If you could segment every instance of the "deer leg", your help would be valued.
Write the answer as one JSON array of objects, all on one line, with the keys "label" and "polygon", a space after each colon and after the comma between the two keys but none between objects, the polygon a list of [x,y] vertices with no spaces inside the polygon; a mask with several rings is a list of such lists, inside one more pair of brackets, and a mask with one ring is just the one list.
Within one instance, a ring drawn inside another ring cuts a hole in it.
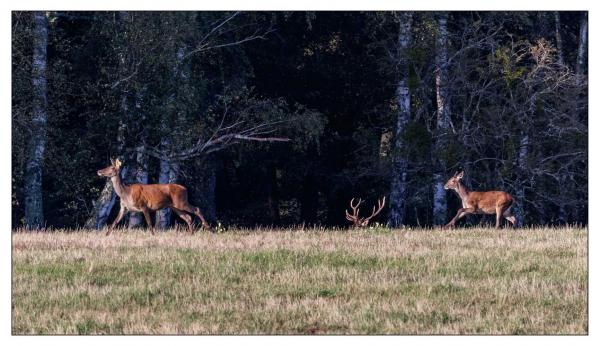
[{"label": "deer leg", "polygon": [[497,207],[496,210],[496,223],[495,228],[500,228],[501,222],[503,215],[504,211],[502,207]]},{"label": "deer leg", "polygon": [[510,222],[512,226],[512,227],[516,227],[516,217],[513,215],[511,214],[510,207],[506,209],[503,214],[504,218]]},{"label": "deer leg", "polygon": [[201,213],[199,208],[192,205],[188,203],[180,207],[179,209],[194,214],[199,217],[202,223],[202,228],[205,228],[210,229],[210,226],[206,221]]},{"label": "deer leg", "polygon": [[109,228],[106,234],[106,236],[108,236],[120,221],[121,221],[125,214],[126,209],[122,206],[121,207],[117,217],[113,222]]},{"label": "deer leg", "polygon": [[516,219],[514,215],[509,215],[511,216],[504,216],[505,219],[511,223],[512,227],[516,227]]},{"label": "deer leg", "polygon": [[149,210],[146,208],[145,207],[142,211],[144,215],[146,222],[153,236],[155,233],[152,222]]},{"label": "deer leg", "polygon": [[474,212],[474,209],[472,208],[464,208],[459,209],[456,215],[444,228],[453,227],[458,220],[465,216]]},{"label": "deer leg", "polygon": [[457,212],[457,213],[453,219],[447,224],[443,227],[445,229],[451,227],[453,227],[455,223],[458,219],[459,216],[463,213],[464,209],[462,208],[460,208]]},{"label": "deer leg", "polygon": [[171,209],[181,218],[185,221],[188,227],[188,231],[189,233],[193,233],[192,223],[192,219],[190,215],[180,210],[173,208]]}]

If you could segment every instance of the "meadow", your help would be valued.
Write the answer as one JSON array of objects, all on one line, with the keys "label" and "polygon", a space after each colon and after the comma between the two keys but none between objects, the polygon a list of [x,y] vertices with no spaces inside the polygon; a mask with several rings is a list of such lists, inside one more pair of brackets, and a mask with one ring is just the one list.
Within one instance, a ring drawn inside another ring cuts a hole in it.
[{"label": "meadow", "polygon": [[142,230],[118,230],[108,237],[90,230],[43,232],[15,231],[12,236],[12,334],[23,334],[588,334],[588,295],[587,228],[564,227],[557,228],[503,229],[469,228],[446,231],[427,229],[392,230],[381,228],[362,230],[283,229],[230,230],[220,233],[198,232],[193,235],[175,231],[159,232],[155,237]]}]

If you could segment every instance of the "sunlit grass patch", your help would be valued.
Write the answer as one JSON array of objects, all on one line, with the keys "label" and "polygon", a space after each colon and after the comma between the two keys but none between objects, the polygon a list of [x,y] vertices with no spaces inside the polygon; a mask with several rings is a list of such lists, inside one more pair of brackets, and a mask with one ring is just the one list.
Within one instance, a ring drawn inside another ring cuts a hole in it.
[{"label": "sunlit grass patch", "polygon": [[153,237],[148,232],[130,231],[115,232],[110,238],[92,231],[34,233],[18,232],[13,234],[12,332],[16,334],[471,334],[587,334],[587,228],[505,230],[459,229],[447,232],[436,230],[392,230],[377,228],[372,230],[347,231],[303,230],[235,230],[218,234],[202,232],[191,235],[173,232],[160,233]]}]

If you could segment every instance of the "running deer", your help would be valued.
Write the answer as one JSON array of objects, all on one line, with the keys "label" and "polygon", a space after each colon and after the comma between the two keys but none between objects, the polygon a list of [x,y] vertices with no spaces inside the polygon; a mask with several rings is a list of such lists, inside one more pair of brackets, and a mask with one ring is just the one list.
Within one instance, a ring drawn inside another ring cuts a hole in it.
[{"label": "running deer", "polygon": [[454,174],[447,182],[444,186],[446,190],[450,189],[456,192],[462,203],[462,208],[459,209],[456,215],[444,228],[453,227],[457,221],[466,215],[471,214],[496,214],[496,228],[500,227],[502,217],[509,221],[513,227],[516,226],[516,218],[511,214],[510,210],[514,202],[513,197],[509,194],[503,191],[489,191],[483,192],[473,191],[469,191],[461,181],[464,175],[463,171]]},{"label": "running deer", "polygon": [[138,184],[124,185],[121,179],[120,174],[122,163],[119,159],[115,160],[111,160],[111,165],[97,172],[99,176],[110,178],[116,193],[120,199],[120,210],[117,217],[108,230],[106,234],[108,236],[116,225],[121,221],[127,211],[142,212],[149,227],[153,235],[155,234],[150,215],[150,211],[154,211],[166,208],[170,208],[187,223],[188,228],[188,232],[193,233],[192,222],[192,218],[188,213],[197,215],[200,219],[202,223],[202,227],[210,228],[199,209],[188,202],[187,190],[184,186],[176,184]]},{"label": "running deer", "polygon": [[350,206],[353,211],[351,215],[346,209],[346,219],[353,223],[352,227],[365,227],[369,224],[370,219],[379,214],[385,205],[385,196],[382,200],[378,200],[378,207],[373,206],[372,214],[368,217],[364,218],[359,217],[359,210],[358,208],[363,201],[359,197],[359,199],[356,205],[354,205],[354,197],[350,202]]}]

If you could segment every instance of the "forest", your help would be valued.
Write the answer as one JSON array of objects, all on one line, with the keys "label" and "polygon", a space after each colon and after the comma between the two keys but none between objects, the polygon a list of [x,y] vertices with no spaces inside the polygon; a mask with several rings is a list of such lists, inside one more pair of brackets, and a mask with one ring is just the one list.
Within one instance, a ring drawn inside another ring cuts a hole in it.
[{"label": "forest", "polygon": [[[128,184],[178,183],[188,187],[190,202],[200,208],[210,225],[246,227],[286,227],[294,225],[347,227],[345,213],[352,198],[363,198],[365,213],[384,196],[387,205],[373,221],[397,229],[405,226],[430,227],[446,224],[460,206],[460,199],[443,185],[456,171],[464,171],[464,182],[472,191],[503,190],[515,197],[514,213],[522,226],[588,224],[588,12],[234,12],[66,11],[12,12],[12,228],[102,228],[117,216],[119,200],[110,181],[96,173],[116,158],[123,162],[122,177]],[[166,228],[183,222],[165,208],[154,215],[157,227]],[[493,222],[489,216],[470,216],[460,225],[479,225]],[[129,228],[145,225],[140,212],[125,220]]]}]

